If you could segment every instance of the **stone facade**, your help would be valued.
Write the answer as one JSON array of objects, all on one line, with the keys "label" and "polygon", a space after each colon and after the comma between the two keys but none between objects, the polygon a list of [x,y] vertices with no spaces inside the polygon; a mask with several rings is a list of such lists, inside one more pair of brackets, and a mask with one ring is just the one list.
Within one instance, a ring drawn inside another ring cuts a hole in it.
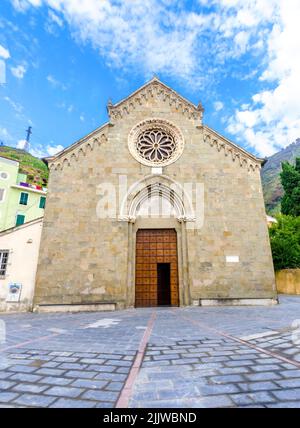
[{"label": "stone facade", "polygon": [[[177,232],[178,246],[179,305],[198,304],[209,299],[276,299],[275,283],[260,176],[261,161],[202,124],[203,108],[190,103],[155,78],[126,99],[115,105],[108,104],[109,122],[89,135],[48,160],[50,171],[49,190],[45,215],[38,269],[35,299],[35,306],[49,305],[112,304],[117,308],[134,307],[135,285],[135,240],[137,230],[141,228],[174,228]],[[133,157],[128,146],[128,136],[138,123],[152,118],[168,121],[178,128],[184,139],[184,146],[181,154],[174,162],[162,167],[145,165]],[[161,197],[173,183],[190,189],[188,201],[180,191],[174,193],[178,214],[169,218],[156,216],[149,218],[138,214],[143,189],[158,188],[157,197]],[[117,204],[116,216],[113,208],[116,200]],[[108,183],[106,192],[103,184]],[[128,191],[123,193],[125,184]]]}]

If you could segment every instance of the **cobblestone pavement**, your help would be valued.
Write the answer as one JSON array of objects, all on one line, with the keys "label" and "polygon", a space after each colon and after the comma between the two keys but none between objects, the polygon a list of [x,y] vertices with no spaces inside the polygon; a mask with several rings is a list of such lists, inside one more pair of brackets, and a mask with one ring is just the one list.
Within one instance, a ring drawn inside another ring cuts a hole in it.
[{"label": "cobblestone pavement", "polygon": [[111,312],[68,314],[0,314],[0,330],[7,333],[0,344],[0,407],[112,407],[126,405],[132,407],[300,407],[300,296],[280,297],[281,304],[273,307],[155,308]]}]

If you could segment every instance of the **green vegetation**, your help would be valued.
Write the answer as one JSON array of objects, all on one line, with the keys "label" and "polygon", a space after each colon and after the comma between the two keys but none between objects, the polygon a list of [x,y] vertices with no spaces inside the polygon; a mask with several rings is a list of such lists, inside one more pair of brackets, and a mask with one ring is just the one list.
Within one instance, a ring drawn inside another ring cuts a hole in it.
[{"label": "green vegetation", "polygon": [[29,153],[23,150],[14,148],[7,146],[0,146],[0,156],[20,162],[20,168],[19,172],[22,173],[27,174],[27,181],[28,183],[46,186],[48,181],[48,169],[44,162],[40,159],[33,156]]},{"label": "green vegetation", "polygon": [[300,158],[296,158],[295,167],[288,162],[282,163],[282,171],[280,175],[281,182],[284,190],[284,195],[281,202],[281,210],[283,214],[295,216],[300,216]]},{"label": "green vegetation", "polygon": [[284,215],[278,215],[277,218],[278,223],[272,225],[269,230],[274,266],[275,270],[285,269],[300,268],[300,217],[296,217]]},{"label": "green vegetation", "polygon": [[300,158],[296,158],[295,162],[295,166],[287,162],[282,162],[282,171],[280,174],[280,178],[284,193],[281,203],[281,209],[283,214],[277,216],[277,223],[272,225],[272,226],[269,230],[274,266],[275,270],[296,268],[300,268]]},{"label": "green vegetation", "polygon": [[282,162],[289,162],[293,164],[295,163],[295,159],[300,156],[300,139],[297,139],[296,142],[288,146],[284,149],[280,151],[272,156],[268,158],[266,163],[262,170],[261,177],[262,175],[262,182],[266,209],[269,214],[274,215],[281,212],[281,199],[283,195],[284,191],[281,182],[280,178],[280,174],[282,167]]}]

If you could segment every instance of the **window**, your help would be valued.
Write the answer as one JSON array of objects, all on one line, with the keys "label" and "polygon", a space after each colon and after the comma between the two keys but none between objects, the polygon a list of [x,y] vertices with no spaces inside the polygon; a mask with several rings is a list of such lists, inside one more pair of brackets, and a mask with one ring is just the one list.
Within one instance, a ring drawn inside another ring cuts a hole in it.
[{"label": "window", "polygon": [[5,189],[1,188],[0,189],[0,202],[3,202],[4,201],[5,193]]},{"label": "window", "polygon": [[18,226],[24,224],[25,220],[25,215],[18,214],[16,218],[16,226]]},{"label": "window", "polygon": [[0,277],[4,277],[6,273],[7,266],[8,260],[9,250],[0,250]]},{"label": "window", "polygon": [[45,207],[46,201],[46,197],[41,196],[40,199],[39,208],[44,209]]},{"label": "window", "polygon": [[28,193],[21,192],[20,197],[20,201],[18,202],[22,205],[27,205],[28,201],[28,195],[29,197]]},{"label": "window", "polygon": [[135,159],[141,163],[153,167],[166,166],[176,161],[182,154],[184,147],[184,138],[179,128],[178,128],[169,121],[156,118],[147,119],[139,123],[132,128],[128,136],[128,147],[130,152]]}]

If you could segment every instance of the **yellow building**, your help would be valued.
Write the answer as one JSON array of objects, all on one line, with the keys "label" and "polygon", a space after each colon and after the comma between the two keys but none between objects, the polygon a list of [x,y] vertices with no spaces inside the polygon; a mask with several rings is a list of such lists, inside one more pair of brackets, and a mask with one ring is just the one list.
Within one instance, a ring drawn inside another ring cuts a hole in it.
[{"label": "yellow building", "polygon": [[26,182],[27,178],[25,174],[19,173],[19,162],[4,157],[0,157],[0,231],[8,229],[12,227],[17,226],[38,218],[43,217],[46,200],[46,189],[39,186],[31,185]]}]

